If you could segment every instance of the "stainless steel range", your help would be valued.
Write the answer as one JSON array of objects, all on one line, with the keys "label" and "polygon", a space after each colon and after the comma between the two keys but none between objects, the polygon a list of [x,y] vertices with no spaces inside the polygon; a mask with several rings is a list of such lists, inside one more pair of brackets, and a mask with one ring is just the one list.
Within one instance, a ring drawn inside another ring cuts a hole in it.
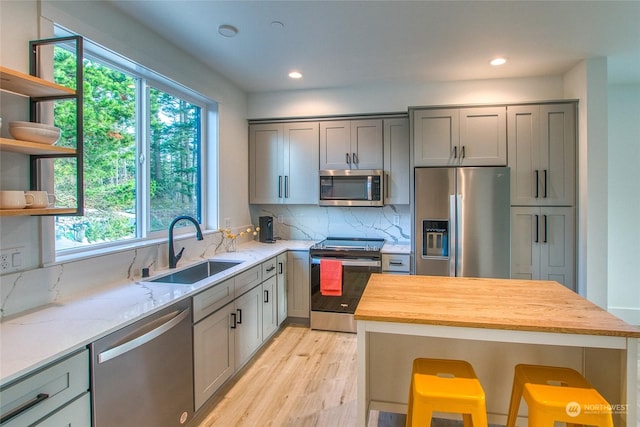
[{"label": "stainless steel range", "polygon": [[381,249],[384,243],[384,239],[344,238],[330,237],[310,248],[311,302],[311,313],[310,324],[312,329],[348,332],[356,332],[356,325],[353,315],[371,274],[381,272]]}]

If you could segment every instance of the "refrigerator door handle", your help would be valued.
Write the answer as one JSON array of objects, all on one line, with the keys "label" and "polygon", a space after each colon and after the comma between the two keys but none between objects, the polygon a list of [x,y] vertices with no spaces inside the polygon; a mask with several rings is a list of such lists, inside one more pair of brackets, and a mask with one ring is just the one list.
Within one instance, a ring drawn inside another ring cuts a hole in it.
[{"label": "refrigerator door handle", "polygon": [[448,252],[449,262],[449,276],[454,277],[456,276],[456,265],[457,257],[459,252],[457,246],[457,226],[456,226],[458,215],[458,207],[457,198],[460,196],[454,195],[449,195],[449,233],[450,237],[448,240],[449,248]]}]

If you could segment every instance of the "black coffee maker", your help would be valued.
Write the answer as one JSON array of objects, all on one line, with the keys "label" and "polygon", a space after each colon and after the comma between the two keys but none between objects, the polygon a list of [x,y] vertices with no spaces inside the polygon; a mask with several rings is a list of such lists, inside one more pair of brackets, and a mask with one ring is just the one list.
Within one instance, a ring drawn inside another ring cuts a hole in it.
[{"label": "black coffee maker", "polygon": [[273,217],[269,216],[260,216],[259,219],[259,225],[260,229],[259,232],[259,241],[265,243],[274,243],[275,241],[273,237]]}]

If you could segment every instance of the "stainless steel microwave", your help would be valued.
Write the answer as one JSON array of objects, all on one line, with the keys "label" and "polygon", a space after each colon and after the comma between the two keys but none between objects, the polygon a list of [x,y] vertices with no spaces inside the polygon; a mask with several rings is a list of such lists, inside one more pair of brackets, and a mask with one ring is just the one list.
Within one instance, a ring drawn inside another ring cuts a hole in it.
[{"label": "stainless steel microwave", "polygon": [[324,206],[383,206],[383,180],[384,174],[382,170],[321,170],[319,178],[320,188],[319,205]]}]

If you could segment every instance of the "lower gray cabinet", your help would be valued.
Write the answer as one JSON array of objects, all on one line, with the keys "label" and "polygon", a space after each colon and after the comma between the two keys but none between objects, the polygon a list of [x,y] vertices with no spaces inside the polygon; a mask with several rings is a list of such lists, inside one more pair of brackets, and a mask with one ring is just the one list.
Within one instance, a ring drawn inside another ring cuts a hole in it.
[{"label": "lower gray cabinet", "polygon": [[287,303],[288,317],[310,318],[310,302],[309,261],[309,251],[289,251],[287,261]]},{"label": "lower gray cabinet", "polygon": [[49,426],[55,426],[66,425],[83,427],[91,424],[89,391],[89,352],[85,349],[56,363],[5,386],[0,391],[0,401],[2,405],[2,427],[14,427],[30,425]]},{"label": "lower gray cabinet", "polygon": [[261,286],[257,286],[247,293],[236,299],[235,304],[236,309],[235,318],[235,351],[236,369],[245,364],[262,343],[262,305],[263,303]]},{"label": "lower gray cabinet", "polygon": [[193,326],[194,340],[194,366],[195,410],[197,411],[235,371],[235,345],[233,329],[230,320],[235,312],[235,303],[230,303]]},{"label": "lower gray cabinet", "polygon": [[284,253],[277,256],[277,274],[276,278],[277,282],[277,325],[280,326],[287,317],[288,313],[287,312],[287,253]]},{"label": "lower gray cabinet", "polygon": [[52,414],[46,418],[34,424],[34,426],[41,427],[58,427],[62,426],[75,427],[87,427],[91,425],[91,408],[90,395],[88,392],[83,395],[58,411]]},{"label": "lower gray cabinet", "polygon": [[529,280],[554,280],[573,290],[576,290],[575,275],[575,213],[573,207],[511,207],[511,278]]},{"label": "lower gray cabinet", "polygon": [[262,335],[264,341],[276,331],[278,326],[277,317],[277,276],[273,276],[263,282],[261,287],[263,300],[262,311]]}]

